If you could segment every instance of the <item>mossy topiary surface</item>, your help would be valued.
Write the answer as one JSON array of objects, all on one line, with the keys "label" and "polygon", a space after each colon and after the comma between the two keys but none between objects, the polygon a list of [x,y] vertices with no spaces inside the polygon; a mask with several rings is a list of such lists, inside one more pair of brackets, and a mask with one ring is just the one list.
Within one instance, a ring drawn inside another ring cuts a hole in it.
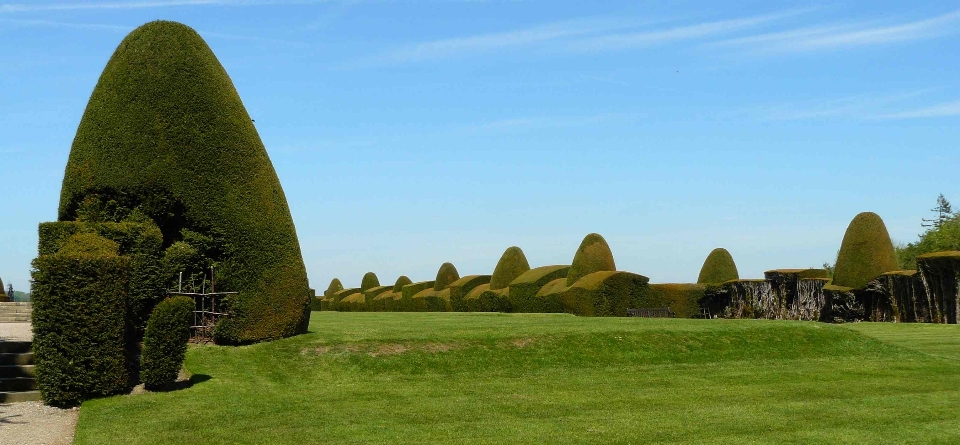
[{"label": "mossy topiary surface", "polygon": [[594,233],[590,233],[584,238],[575,255],[567,276],[566,286],[572,286],[581,278],[590,274],[601,271],[615,271],[616,267],[612,253],[605,239],[601,235]]},{"label": "mossy topiary surface", "polygon": [[363,277],[361,281],[361,287],[360,285],[361,292],[364,292],[375,287],[381,286],[379,280],[375,273],[371,272],[367,272]]},{"label": "mossy topiary surface", "polygon": [[565,312],[582,316],[614,316],[623,317],[627,315],[627,309],[639,307],[646,299],[649,291],[647,277],[623,271],[600,271],[588,275],[578,280],[573,286],[569,286],[562,294],[562,305]]},{"label": "mossy topiary surface", "polygon": [[511,307],[514,312],[536,312],[540,306],[540,302],[537,298],[538,292],[546,285],[556,279],[561,278],[566,279],[571,267],[564,265],[554,265],[550,266],[543,266],[532,269],[522,274],[513,281],[509,287],[509,296]]},{"label": "mossy topiary surface", "polygon": [[522,250],[516,246],[512,246],[505,250],[497,264],[491,277],[490,284],[490,288],[494,290],[502,289],[507,287],[518,277],[531,268]]},{"label": "mossy topiary surface", "polygon": [[12,296],[7,296],[5,288],[5,287],[1,278],[0,281],[0,302],[10,301],[12,298]]},{"label": "mossy topiary surface", "polygon": [[406,276],[401,275],[395,282],[392,291],[398,293],[402,292],[403,287],[409,284],[413,283],[411,279]]},{"label": "mossy topiary surface", "polygon": [[697,283],[664,283],[662,284],[650,284],[648,297],[639,303],[642,308],[656,308],[669,307],[676,317],[683,318],[690,318],[701,315],[699,302],[706,295],[709,285]]},{"label": "mossy topiary surface", "polygon": [[294,224],[280,182],[251,119],[226,72],[202,38],[189,27],[175,22],[155,21],[137,28],[121,42],[103,71],[80,122],[65,171],[57,219],[65,221],[138,212],[154,220],[163,232],[165,246],[180,240],[184,229],[215,241],[218,290],[240,292],[228,302],[233,316],[222,320],[215,330],[219,342],[244,343],[293,335],[306,329],[308,283]]},{"label": "mossy topiary surface", "polygon": [[[565,278],[558,278],[543,286],[538,292],[535,299],[531,300],[532,305],[524,308],[526,312],[547,313],[558,313],[563,312],[562,301],[562,294],[567,288]],[[514,311],[519,312],[515,307]]]},{"label": "mossy topiary surface", "polygon": [[738,271],[731,254],[725,248],[715,248],[708,256],[704,262],[698,277],[697,283],[704,284],[717,284],[739,279]]},{"label": "mossy topiary surface", "polygon": [[428,289],[432,290],[435,285],[435,281],[424,281],[420,282],[404,285],[402,288],[399,301],[395,310],[400,311],[412,311],[416,310],[413,305],[413,296],[423,291]]},{"label": "mossy topiary surface", "polygon": [[327,289],[323,292],[324,297],[329,297],[339,291],[344,289],[344,288],[341,282],[338,278],[334,278],[329,285]]},{"label": "mossy topiary surface", "polygon": [[458,271],[452,263],[443,263],[439,269],[436,278],[433,289],[436,291],[440,291],[445,289],[452,283],[460,279]]},{"label": "mossy topiary surface", "polygon": [[481,285],[489,285],[491,279],[491,275],[473,275],[466,276],[450,284],[449,288],[450,292],[450,298],[451,310],[457,312],[467,312],[468,310],[464,299],[472,290]]},{"label": "mossy topiary surface", "polygon": [[895,250],[883,221],[877,214],[870,212],[864,212],[859,214],[853,219],[845,232],[835,267],[832,284],[856,289],[864,287],[867,283],[883,273],[900,269]]}]

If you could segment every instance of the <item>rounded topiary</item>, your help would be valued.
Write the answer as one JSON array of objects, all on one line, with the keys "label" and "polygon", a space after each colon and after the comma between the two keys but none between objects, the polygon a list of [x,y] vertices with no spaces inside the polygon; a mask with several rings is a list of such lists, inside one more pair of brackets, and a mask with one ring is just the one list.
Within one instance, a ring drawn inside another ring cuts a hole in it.
[{"label": "rounded topiary", "polygon": [[712,250],[702,265],[698,278],[697,283],[702,284],[722,283],[727,281],[739,279],[738,271],[731,254],[725,248],[717,248]]},{"label": "rounded topiary", "polygon": [[119,244],[113,241],[90,232],[71,235],[60,250],[59,253],[63,255],[84,255],[107,256],[117,256],[119,253]]},{"label": "rounded topiary", "polygon": [[864,212],[859,214],[852,220],[845,233],[835,266],[832,284],[851,288],[862,288],[869,282],[883,273],[900,269],[896,253],[884,223],[877,214],[870,212]]},{"label": "rounded topiary", "polygon": [[344,289],[343,285],[338,278],[334,278],[330,283],[327,289],[324,293],[324,296],[330,296],[339,291]]},{"label": "rounded topiary", "polygon": [[447,262],[442,264],[438,271],[433,289],[436,291],[440,291],[445,289],[452,283],[460,279],[458,271],[452,263]]},{"label": "rounded topiary", "polygon": [[401,275],[396,281],[394,286],[392,292],[397,293],[402,292],[404,286],[408,285],[413,283],[411,279],[406,276]]},{"label": "rounded topiary", "polygon": [[141,359],[141,380],[147,389],[155,389],[162,388],[175,382],[184,360],[190,335],[190,327],[193,320],[193,312],[195,304],[193,299],[183,296],[175,296],[164,300],[155,307],[148,321],[144,337]]},{"label": "rounded topiary", "polygon": [[379,280],[375,273],[371,272],[367,272],[363,277],[361,283],[361,292],[364,292],[375,287],[381,286]]},{"label": "rounded topiary", "polygon": [[530,270],[529,264],[522,250],[516,246],[510,246],[502,255],[495,268],[490,281],[490,290],[497,290],[507,288],[517,277]]},{"label": "rounded topiary", "polygon": [[10,299],[14,298],[13,297],[12,295],[8,296],[6,295],[6,291],[4,286],[3,283],[2,278],[0,278],[0,302],[5,301],[9,298]]},{"label": "rounded topiary", "polygon": [[215,331],[218,341],[235,343],[256,341],[305,333],[309,299],[307,277],[294,224],[279,179],[252,121],[226,71],[206,43],[193,29],[175,22],[154,21],[137,28],[122,41],[110,59],[92,93],[74,139],[64,175],[58,217],[61,221],[77,220],[92,195],[112,209],[107,215],[123,216],[125,209],[135,209],[154,220],[163,232],[165,247],[184,238],[183,233],[195,233],[212,240],[211,260],[217,264],[217,290],[240,292],[228,300],[232,316],[221,320]]},{"label": "rounded topiary", "polygon": [[612,253],[605,239],[601,235],[594,233],[590,233],[584,238],[575,255],[567,276],[566,286],[571,286],[581,278],[592,273],[603,271],[615,271],[616,267]]}]

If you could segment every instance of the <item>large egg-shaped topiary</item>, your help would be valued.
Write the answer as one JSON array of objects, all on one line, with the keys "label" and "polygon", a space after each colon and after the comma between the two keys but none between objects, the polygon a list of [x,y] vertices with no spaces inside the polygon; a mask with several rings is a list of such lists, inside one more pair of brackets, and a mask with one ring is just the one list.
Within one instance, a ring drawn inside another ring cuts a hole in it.
[{"label": "large egg-shaped topiary", "polygon": [[221,320],[214,331],[219,342],[244,343],[304,333],[309,315],[307,278],[294,224],[280,182],[252,121],[226,71],[198,33],[183,24],[155,20],[136,29],[122,41],[107,64],[89,100],[73,142],[63,181],[58,217],[62,222],[95,217],[115,217],[133,209],[157,222],[167,246],[186,237],[204,240],[208,260],[216,266],[216,290],[240,292],[226,300],[232,316]]},{"label": "large egg-shaped topiary", "polygon": [[411,279],[404,275],[400,275],[396,281],[392,290],[392,292],[398,293],[402,292],[403,287],[413,283]]},{"label": "large egg-shaped topiary", "polygon": [[863,212],[854,217],[846,230],[836,262],[832,284],[838,286],[853,288],[862,288],[869,282],[883,273],[900,269],[896,252],[883,221],[877,214],[870,212]]},{"label": "large egg-shaped topiary", "polygon": [[516,246],[511,246],[505,250],[497,264],[491,277],[490,286],[490,290],[498,290],[506,288],[518,277],[524,273],[530,270],[529,264],[522,250]]},{"label": "large egg-shaped topiary", "polygon": [[592,273],[603,271],[615,271],[616,267],[612,253],[605,239],[601,235],[594,233],[590,233],[584,238],[575,255],[566,279],[566,285],[571,286],[581,278]]},{"label": "large egg-shaped topiary", "polygon": [[458,271],[452,263],[447,262],[442,264],[438,271],[433,289],[436,291],[440,291],[446,289],[452,283],[460,279]]},{"label": "large egg-shaped topiary", "polygon": [[361,292],[364,292],[370,289],[380,286],[379,280],[375,273],[371,272],[367,272],[363,277],[361,283]]},{"label": "large egg-shaped topiary", "polygon": [[328,297],[333,295],[335,293],[340,291],[344,289],[344,288],[341,282],[338,278],[331,279],[331,281],[327,289],[324,293],[324,297]]},{"label": "large egg-shaped topiary", "polygon": [[710,252],[702,266],[698,278],[697,283],[702,284],[723,283],[727,281],[739,279],[738,271],[731,254],[724,248],[716,248]]}]

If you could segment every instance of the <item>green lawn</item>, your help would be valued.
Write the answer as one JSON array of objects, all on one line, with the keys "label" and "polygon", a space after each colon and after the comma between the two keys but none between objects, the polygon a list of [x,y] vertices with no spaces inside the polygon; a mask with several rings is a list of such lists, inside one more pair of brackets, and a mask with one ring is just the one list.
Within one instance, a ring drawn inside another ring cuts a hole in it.
[{"label": "green lawn", "polygon": [[313,313],[310,335],[240,348],[198,347],[189,350],[186,366],[199,382],[181,391],[113,397],[83,404],[76,437],[77,444],[232,443],[411,443],[527,443],[842,444],[923,443],[960,444],[960,328],[954,326],[867,324],[840,326],[810,322],[597,318],[539,314]]}]

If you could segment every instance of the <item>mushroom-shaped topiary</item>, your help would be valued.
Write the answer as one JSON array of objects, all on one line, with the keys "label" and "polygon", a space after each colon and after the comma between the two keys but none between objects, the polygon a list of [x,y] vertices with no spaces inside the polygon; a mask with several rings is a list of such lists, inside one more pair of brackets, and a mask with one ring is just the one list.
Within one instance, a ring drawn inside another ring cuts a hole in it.
[{"label": "mushroom-shaped topiary", "polygon": [[594,233],[590,233],[584,238],[575,255],[569,271],[567,275],[566,285],[571,286],[584,276],[601,271],[615,271],[616,267],[612,253],[605,239],[601,235]]},{"label": "mushroom-shaped topiary", "polygon": [[279,179],[252,121],[226,71],[198,33],[183,24],[155,20],[136,29],[122,41],[107,64],[92,93],[73,142],[63,181],[58,220],[117,220],[133,214],[152,219],[162,230],[165,247],[190,235],[209,244],[208,260],[216,265],[217,290],[240,292],[229,299],[232,316],[221,319],[214,331],[219,342],[244,343],[288,336],[305,331],[309,300],[307,277],[294,224]]},{"label": "mushroom-shaped topiary", "polygon": [[379,280],[375,273],[371,272],[367,272],[363,277],[361,283],[361,292],[364,292],[375,287],[380,286]]},{"label": "mushroom-shaped topiary", "polygon": [[877,214],[870,212],[864,212],[859,214],[852,220],[845,233],[835,266],[832,284],[855,289],[862,288],[870,281],[887,272],[900,269],[896,253],[884,223]]},{"label": "mushroom-shaped topiary", "polygon": [[505,250],[497,264],[491,277],[490,286],[490,290],[498,290],[506,288],[518,277],[524,273],[530,270],[529,264],[522,250],[516,246],[512,246]]},{"label": "mushroom-shaped topiary", "polygon": [[448,263],[443,263],[438,271],[433,289],[436,291],[440,291],[445,289],[454,282],[460,279],[458,271],[452,263],[446,262]]},{"label": "mushroom-shaped topiary", "polygon": [[724,248],[716,248],[710,252],[703,264],[697,282],[699,284],[705,284],[722,283],[727,281],[739,279],[738,271],[731,254]]}]

